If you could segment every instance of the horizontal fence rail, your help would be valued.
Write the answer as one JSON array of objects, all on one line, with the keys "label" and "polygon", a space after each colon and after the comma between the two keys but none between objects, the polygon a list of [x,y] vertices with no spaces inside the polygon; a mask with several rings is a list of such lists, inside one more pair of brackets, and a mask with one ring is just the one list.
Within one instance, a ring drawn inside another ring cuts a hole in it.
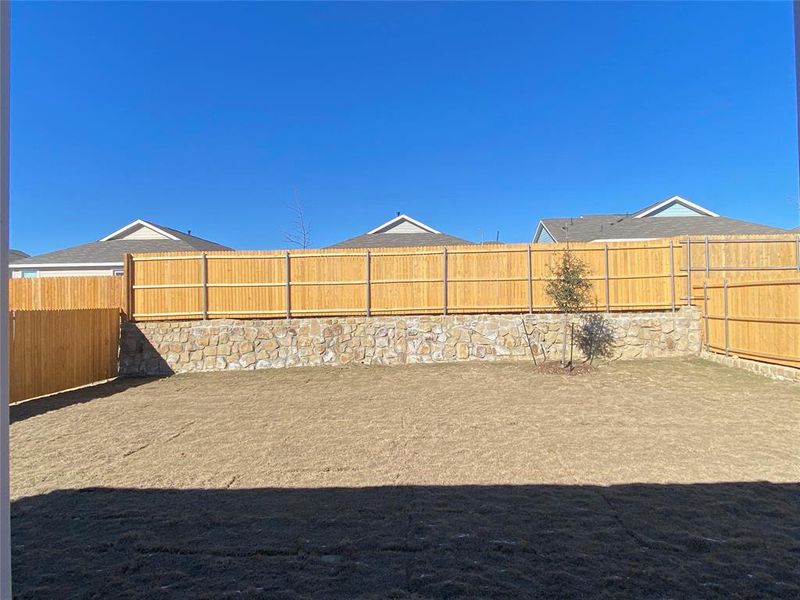
[{"label": "horizontal fence rail", "polygon": [[9,311],[10,383],[10,401],[15,402],[81,386],[112,378],[117,375],[120,319],[120,308],[101,309]]},{"label": "horizontal fence rail", "polygon": [[703,331],[703,343],[706,351],[800,368],[800,277],[790,280],[752,281],[705,281],[699,289],[702,299]]},{"label": "horizontal fence rail", "polygon": [[125,284],[123,277],[115,276],[76,276],[66,277],[14,278],[9,280],[9,310],[45,310],[103,308],[121,308],[124,302]]},{"label": "horizontal fence rail", "polygon": [[[230,318],[278,318],[345,315],[460,314],[483,312],[541,312],[555,309],[545,292],[554,264],[567,244],[473,246],[276,252],[219,252],[126,256],[126,279],[130,284],[125,307],[135,320]],[[674,310],[678,307],[678,286],[685,286],[686,275],[676,271],[681,267],[680,246],[667,240],[600,244],[569,244],[569,248],[589,266],[596,311]]]}]

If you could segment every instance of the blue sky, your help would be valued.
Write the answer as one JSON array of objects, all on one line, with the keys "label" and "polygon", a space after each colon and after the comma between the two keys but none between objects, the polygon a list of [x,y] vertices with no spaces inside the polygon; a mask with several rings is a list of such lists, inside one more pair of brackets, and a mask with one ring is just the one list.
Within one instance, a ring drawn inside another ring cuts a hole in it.
[{"label": "blue sky", "polygon": [[419,4],[302,4],[14,3],[12,18],[12,161],[11,240],[14,247],[36,253],[94,240],[139,217],[241,248],[285,247],[284,233],[291,229],[293,196],[300,199],[311,222],[313,245],[321,246],[367,231],[401,210],[443,231],[473,240],[529,241],[539,217],[630,211],[677,193],[726,215],[786,227],[798,226],[798,174],[791,3]]}]

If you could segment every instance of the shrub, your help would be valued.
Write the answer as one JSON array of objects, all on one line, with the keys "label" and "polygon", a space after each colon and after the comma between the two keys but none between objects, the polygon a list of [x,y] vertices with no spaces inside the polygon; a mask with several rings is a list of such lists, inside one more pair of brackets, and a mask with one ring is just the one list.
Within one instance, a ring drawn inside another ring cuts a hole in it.
[{"label": "shrub", "polygon": [[609,322],[600,314],[589,314],[584,316],[576,334],[576,344],[590,363],[596,358],[605,358],[610,357],[613,353],[614,334]]}]

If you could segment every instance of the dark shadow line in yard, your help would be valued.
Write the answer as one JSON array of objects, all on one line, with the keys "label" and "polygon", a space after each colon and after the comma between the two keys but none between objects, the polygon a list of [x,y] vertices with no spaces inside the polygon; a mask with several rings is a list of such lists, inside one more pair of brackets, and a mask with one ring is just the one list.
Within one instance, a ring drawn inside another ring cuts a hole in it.
[{"label": "dark shadow line in yard", "polygon": [[678,485],[632,484],[603,487],[586,485],[395,486],[364,488],[301,488],[149,490],[98,488],[59,491],[17,500],[12,505],[13,572],[16,598],[66,597],[139,598],[351,598],[355,597],[652,598],[794,598],[800,596],[800,484],[750,482]]},{"label": "dark shadow line in yard", "polygon": [[128,379],[119,378],[92,386],[88,386],[19,403],[10,406],[10,420],[12,424],[29,418],[74,405],[81,404],[102,398],[109,397],[129,389],[152,382],[160,377]]}]

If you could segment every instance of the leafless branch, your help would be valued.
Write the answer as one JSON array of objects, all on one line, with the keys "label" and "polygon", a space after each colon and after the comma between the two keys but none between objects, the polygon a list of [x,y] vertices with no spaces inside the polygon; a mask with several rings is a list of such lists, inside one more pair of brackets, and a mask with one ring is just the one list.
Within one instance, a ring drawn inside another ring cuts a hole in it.
[{"label": "leafless branch", "polygon": [[306,218],[303,203],[299,200],[295,194],[291,207],[294,214],[294,218],[291,231],[286,233],[284,237],[286,242],[290,245],[304,249],[311,247],[311,231],[310,222]]}]

